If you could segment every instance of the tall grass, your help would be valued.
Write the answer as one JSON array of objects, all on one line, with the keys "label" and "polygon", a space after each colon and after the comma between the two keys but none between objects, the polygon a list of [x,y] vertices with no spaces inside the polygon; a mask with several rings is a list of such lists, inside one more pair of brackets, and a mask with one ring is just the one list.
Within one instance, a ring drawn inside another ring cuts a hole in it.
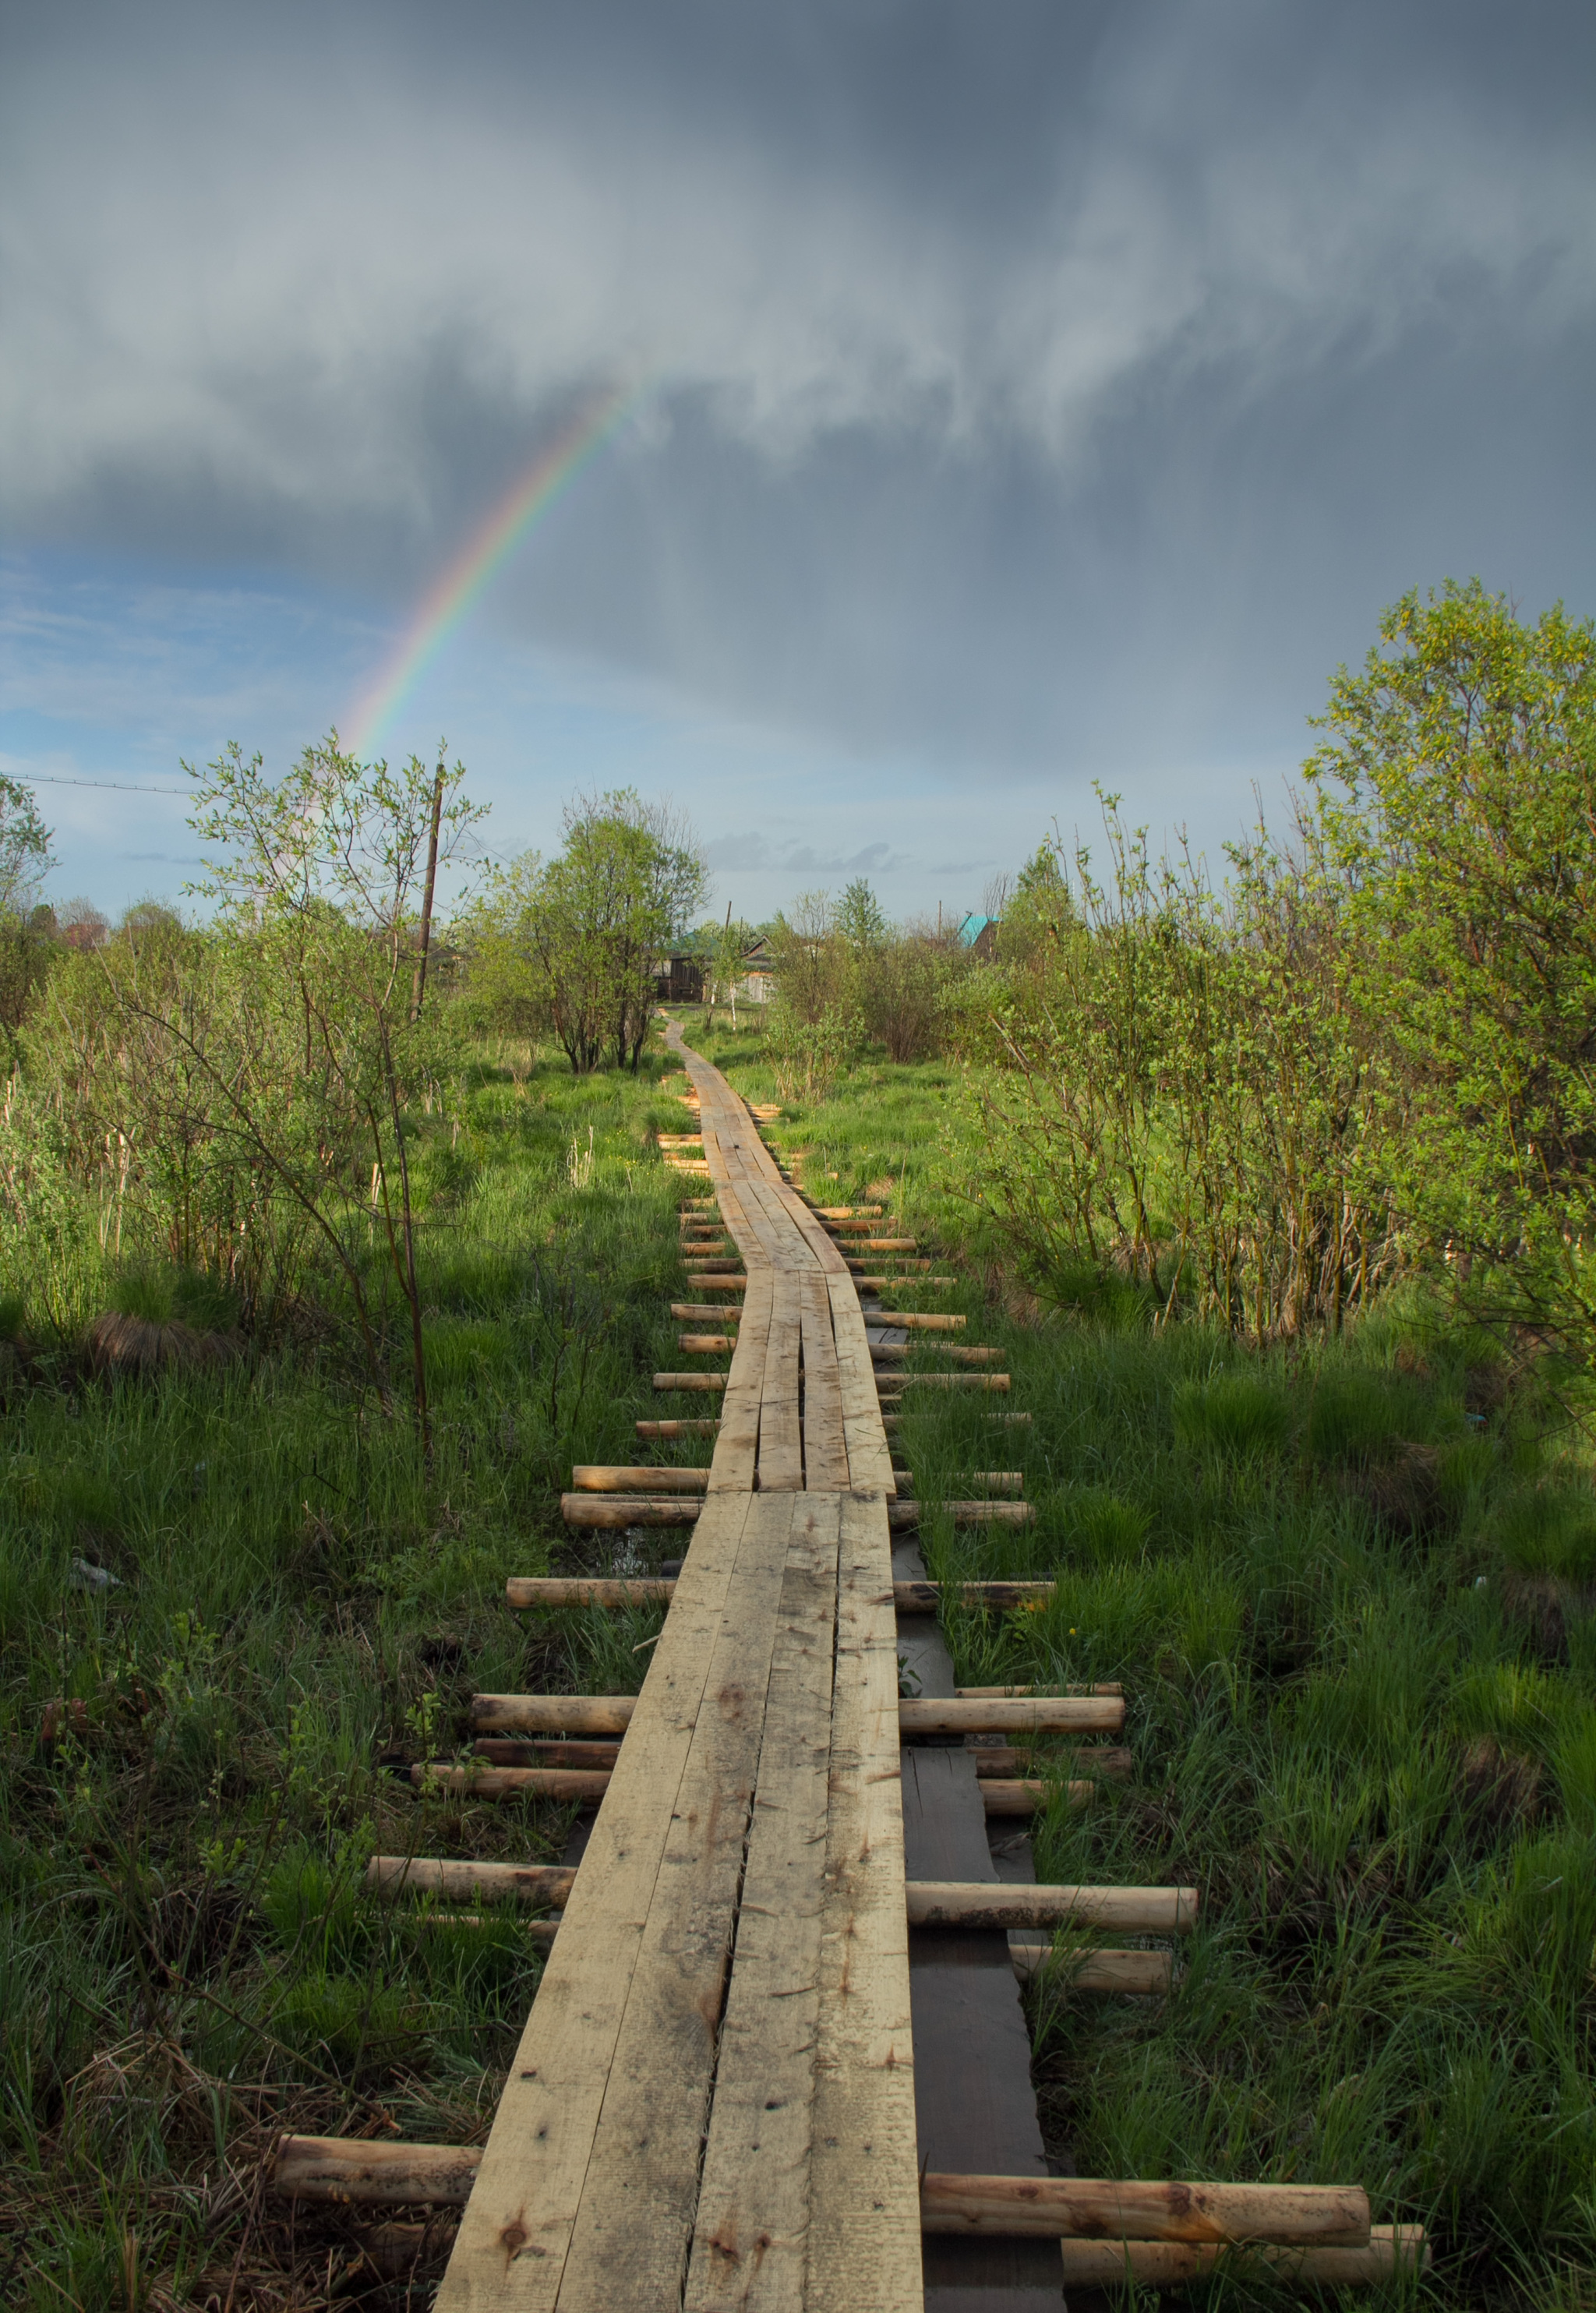
[{"label": "tall grass", "polygon": [[[987,1313],[1032,1426],[993,1430],[978,1401],[910,1402],[901,1440],[929,1514],[925,1550],[934,1574],[1051,1576],[1057,1588],[1044,1612],[948,1616],[956,1667],[964,1684],[1122,1680],[1136,1772],[1128,1787],[1104,1781],[1088,1810],[1050,1804],[1036,1825],[1037,1873],[1047,1880],[1197,1885],[1203,1908],[1169,1999],[1153,2003],[1074,1993],[1054,1974],[1031,1996],[1036,2074],[1048,2141],[1083,2173],[1364,2182],[1379,2218],[1426,2223],[1438,2253],[1433,2278],[1393,2289],[1394,2300],[1451,2306],[1585,2306],[1596,2300],[1596,1598],[1586,1586],[1592,1496],[1588,1473],[1563,1458],[1558,1412],[1523,1375],[1512,1386],[1416,1298],[1391,1303],[1338,1342],[1251,1356],[1210,1330],[1065,1317],[1022,1328]],[[1036,1527],[986,1539],[954,1532],[935,1507],[1000,1449],[1040,1511]],[[1255,2284],[1228,2281],[1210,2294],[1251,2303]]]},{"label": "tall grass", "polygon": [[[282,2303],[318,2306],[343,2290],[347,2227],[280,2223],[257,2190],[259,2159],[277,2127],[384,2129],[464,2141],[484,2133],[539,1968],[519,1919],[434,1929],[367,1902],[361,1878],[373,1848],[551,1859],[563,1849],[568,1808],[418,1799],[393,1768],[463,1746],[470,1692],[531,1684],[636,1687],[658,1616],[520,1622],[504,1607],[504,1576],[571,1560],[557,1503],[574,1460],[630,1460],[653,1368],[675,1361],[666,1304],[677,1280],[676,1181],[661,1165],[650,1134],[682,1122],[653,1059],[639,1079],[477,1067],[441,1117],[414,1119],[427,1344],[436,1415],[433,1471],[336,1331],[304,1321],[278,1349],[217,1369],[94,1382],[64,1351],[7,1371],[0,1504],[0,2298],[30,2307]],[[108,1262],[92,1280],[96,1298],[162,1319],[184,1279]],[[594,1161],[585,1186],[573,1187],[566,1154],[592,1130]]]}]

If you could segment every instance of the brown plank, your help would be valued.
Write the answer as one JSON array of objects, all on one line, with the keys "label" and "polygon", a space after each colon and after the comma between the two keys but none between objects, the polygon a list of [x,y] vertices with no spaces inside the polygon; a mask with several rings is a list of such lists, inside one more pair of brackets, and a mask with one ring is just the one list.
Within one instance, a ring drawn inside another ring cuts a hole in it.
[{"label": "brown plank", "polygon": [[760,1269],[750,1279],[710,1472],[710,1492],[752,1492],[759,1445],[761,1395],[773,1301],[773,1287],[769,1271]]},{"label": "brown plank", "polygon": [[799,1404],[801,1330],[800,1280],[789,1270],[778,1270],[774,1280],[772,1314],[767,1346],[760,1403],[758,1482],[761,1491],[797,1491],[803,1484]]},{"label": "brown plank", "polygon": [[842,1500],[826,1898],[822,1917],[807,2313],[920,2313],[923,2300],[898,1728],[898,1658],[889,1533],[883,1503],[848,1496]]},{"label": "brown plank", "polygon": [[793,1497],[754,1497],[749,1506],[735,1570],[635,1969],[609,2071],[557,2300],[563,2313],[613,2313],[618,2305],[677,2304],[687,2269],[698,2188],[698,2167],[709,2100],[794,1511]]},{"label": "brown plank", "polygon": [[796,1503],[768,1699],[733,1964],[723,2030],[684,2313],[710,2313],[733,2306],[749,2313],[800,2313],[804,2304],[811,2185],[811,2149],[832,1707],[833,1641],[841,1500],[810,1493]]},{"label": "brown plank", "polygon": [[894,1499],[896,1491],[870,1353],[856,1294],[848,1277],[830,1272],[828,1277],[851,1488],[857,1492],[879,1492],[887,1499]]},{"label": "brown plank", "polygon": [[843,1491],[850,1482],[841,1392],[829,1289],[821,1274],[805,1274],[802,1283],[804,1485],[811,1491]]},{"label": "brown plank", "polygon": [[690,1774],[698,1729],[722,1719],[715,1680],[727,1678],[725,1633],[747,1611],[749,1582],[737,1579],[745,1533],[756,1508],[749,1496],[714,1497],[697,1528],[632,1725],[566,1904],[566,1923],[574,1932],[557,1940],[499,2103],[482,2167],[436,2300],[438,2313],[544,2313],[557,2301],[653,1908],[662,1886],[673,1895],[682,1880],[666,1863],[679,1853],[683,1825],[698,1835],[698,1776]]}]

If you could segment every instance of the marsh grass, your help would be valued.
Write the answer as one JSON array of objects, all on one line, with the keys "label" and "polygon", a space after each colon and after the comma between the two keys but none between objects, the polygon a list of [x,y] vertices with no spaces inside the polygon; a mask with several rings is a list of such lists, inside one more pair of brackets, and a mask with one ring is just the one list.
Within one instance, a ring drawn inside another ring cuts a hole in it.
[{"label": "marsh grass", "polygon": [[[1107,1324],[1074,1315],[1020,1327],[989,1308],[983,1337],[1002,1342],[1030,1429],[992,1429],[978,1399],[910,1403],[901,1440],[929,1514],[925,1548],[934,1574],[1052,1576],[1058,1587],[1044,1612],[946,1617],[962,1683],[1124,1681],[1136,1776],[1083,1811],[1051,1803],[1035,1827],[1037,1870],[1047,1880],[1197,1885],[1204,1909],[1167,2001],[1114,2001],[1070,1992],[1066,1955],[1031,1996],[1036,2075],[1049,2142],[1083,2172],[1364,2182],[1380,2219],[1419,2220],[1434,2231],[1436,2273],[1392,2298],[1453,2307],[1590,2302],[1596,2276],[1596,1702],[1590,1477],[1532,1370],[1487,1389],[1479,1340],[1454,1341],[1438,1314],[1413,1297],[1342,1338],[1251,1355],[1200,1327]],[[934,1507],[995,1455],[1024,1471],[1037,1526],[989,1537],[954,1533]],[[1229,2275],[1205,2292],[1227,2306],[1284,2301],[1272,2285]],[[1391,1475],[1416,1465],[1429,1474],[1422,1517]]]},{"label": "marsh grass", "polygon": [[[389,1767],[459,1748],[473,1689],[636,1690],[659,1613],[508,1615],[506,1573],[614,1563],[614,1537],[572,1545],[557,1502],[572,1460],[630,1461],[652,1366],[673,1362],[679,1181],[658,1164],[648,1132],[683,1121],[651,1077],[573,1079],[517,1055],[479,1067],[443,1114],[415,1121],[437,1454],[431,1477],[331,1328],[301,1327],[267,1358],[144,1380],[84,1384],[62,1365],[2,1368],[6,1456],[0,1526],[0,2297],[31,2308],[420,2304],[361,2273],[352,2221],[285,2218],[259,2193],[260,2159],[281,2127],[480,2142],[539,1972],[519,1918],[488,1913],[474,1930],[367,1903],[360,1878],[371,1850],[553,1858],[569,1811],[417,1797]],[[868,1063],[773,1130],[823,1201],[877,1200],[958,1254],[956,1286],[894,1285],[908,1306],[963,1311],[974,1338],[1000,1343],[1030,1427],[994,1426],[978,1394],[908,1398],[898,1449],[914,1469],[933,1573],[1054,1578],[1046,1610],[1000,1617],[950,1609],[947,1633],[964,1684],[1123,1680],[1137,1773],[1079,1812],[1051,1801],[1035,1831],[1042,1878],[1197,1884],[1204,1909],[1167,2001],[1109,2001],[1069,1989],[1070,1939],[1030,1997],[1036,2075],[1048,2137],[1083,2172],[1363,2181],[1377,2213],[1433,2227],[1437,2270],[1394,2302],[1596,2309],[1596,1494],[1564,1416],[1570,1385],[1453,1326],[1420,1297],[1390,1297],[1339,1340],[1302,1339],[1255,1355],[1200,1325],[1158,1326],[1147,1296],[1083,1272],[1039,1307],[998,1265],[965,1192],[955,1070]],[[956,1532],[942,1506],[991,1465],[1022,1469],[1033,1528]],[[776,1098],[756,1031],[698,1041],[752,1100]],[[160,1323],[181,1314],[181,1278],[105,1268],[92,1306],[125,1288]],[[1232,2308],[1286,2301],[1268,2282],[1228,2273],[1194,2294]],[[6,1333],[28,1338],[24,1288],[0,1277]],[[592,1126],[592,1180],[574,1188],[567,1156]],[[1043,1755],[1061,1783],[1078,1763],[1064,1747]],[[651,1565],[679,1541],[627,1543]],[[82,1588],[75,1560],[117,1579]]]},{"label": "marsh grass", "polygon": [[[6,1380],[0,1570],[0,2300],[29,2307],[320,2306],[355,2287],[352,2229],[340,2219],[289,2222],[260,2194],[259,2160],[281,2126],[479,2139],[535,1988],[539,1965],[517,1916],[464,1930],[367,1901],[362,1874],[373,1849],[552,1859],[563,1849],[569,1809],[417,1799],[395,1768],[465,1747],[469,1693],[534,1684],[636,1690],[659,1614],[517,1620],[502,1604],[505,1575],[575,1562],[557,1511],[572,1461],[634,1459],[633,1420],[650,1407],[649,1372],[669,1356],[680,1182],[661,1165],[651,1132],[681,1126],[654,1055],[636,1079],[482,1064],[457,1087],[447,1115],[412,1119],[436,1441],[430,1476],[401,1412],[386,1412],[334,1327],[301,1326],[283,1344],[218,1369],[92,1381],[62,1353]],[[89,1299],[155,1324],[225,1317],[180,1273],[107,1262]],[[22,1334],[34,1271],[10,1295],[11,1330]],[[592,1133],[593,1164],[574,1186],[566,1155]],[[80,1565],[115,1579],[85,1588]]]}]

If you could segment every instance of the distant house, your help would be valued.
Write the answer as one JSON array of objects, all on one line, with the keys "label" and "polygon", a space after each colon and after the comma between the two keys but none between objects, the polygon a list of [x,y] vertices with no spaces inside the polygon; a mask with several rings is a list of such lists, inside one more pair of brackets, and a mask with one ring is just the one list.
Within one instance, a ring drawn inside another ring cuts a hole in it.
[{"label": "distant house", "polygon": [[991,961],[995,955],[1000,920],[982,914],[969,913],[965,916],[956,935],[959,945],[981,961]]},{"label": "distant house", "polygon": [[655,997],[661,1003],[688,1003],[701,1000],[704,993],[704,976],[701,963],[695,957],[686,953],[656,959],[653,970]]},{"label": "distant house", "polygon": [[745,1001],[760,1004],[769,1001],[775,991],[774,955],[769,940],[761,934],[744,953],[742,963],[743,976],[738,983],[738,993]]}]

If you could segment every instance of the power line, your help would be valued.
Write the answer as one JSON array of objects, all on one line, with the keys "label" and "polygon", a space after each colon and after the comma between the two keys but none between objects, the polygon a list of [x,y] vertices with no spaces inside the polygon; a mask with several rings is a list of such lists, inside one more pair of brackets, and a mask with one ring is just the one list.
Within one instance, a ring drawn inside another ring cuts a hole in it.
[{"label": "power line", "polygon": [[102,791],[116,791],[151,796],[189,796],[193,791],[189,789],[164,789],[134,786],[124,783],[104,782],[29,773],[22,783],[34,786],[41,784],[88,788]]}]

